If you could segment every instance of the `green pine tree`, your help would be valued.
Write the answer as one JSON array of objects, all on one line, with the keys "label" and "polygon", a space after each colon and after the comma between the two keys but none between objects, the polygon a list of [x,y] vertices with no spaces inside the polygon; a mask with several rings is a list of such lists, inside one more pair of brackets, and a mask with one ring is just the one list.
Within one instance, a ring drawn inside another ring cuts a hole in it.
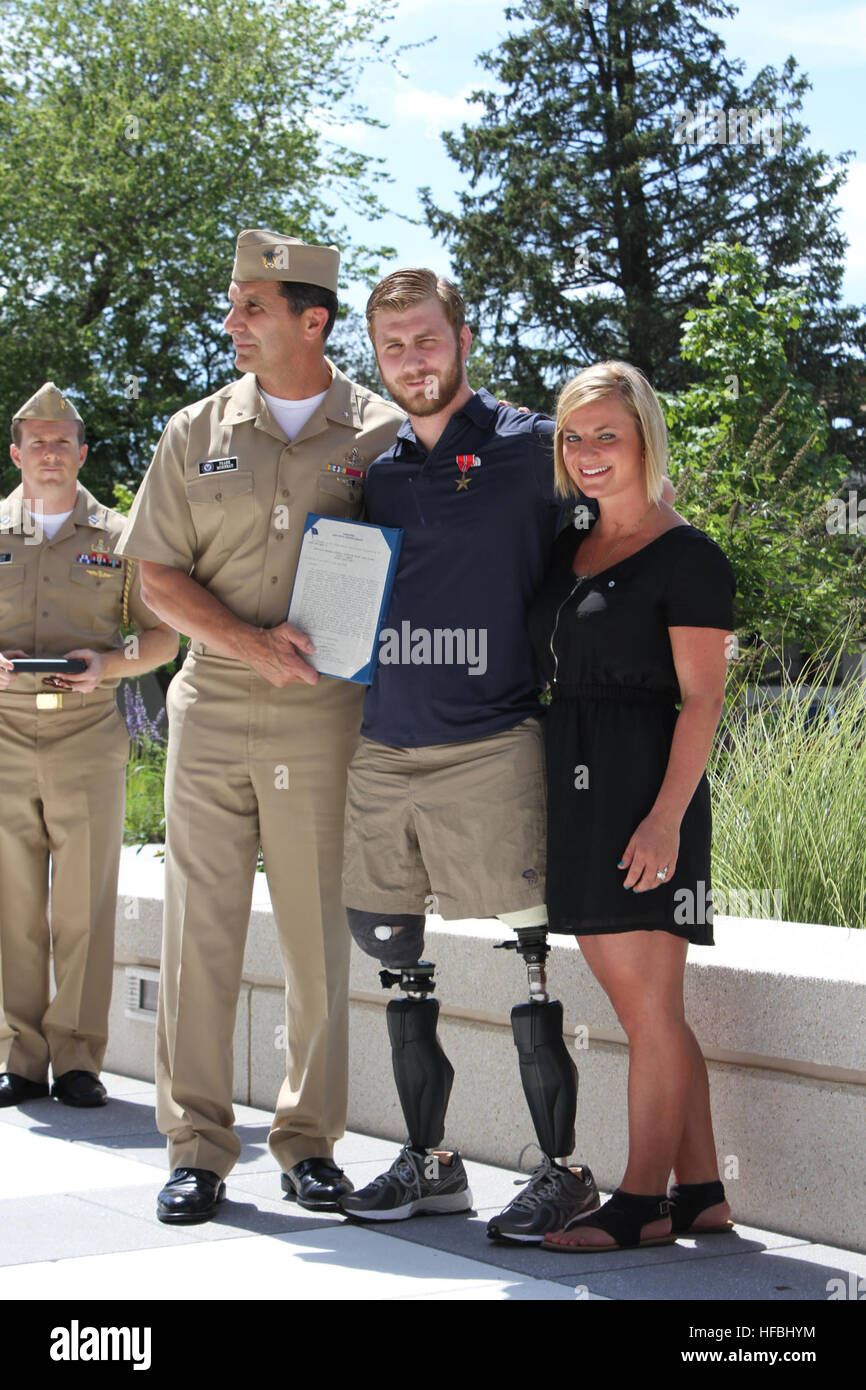
[{"label": "green pine tree", "polygon": [[[518,399],[549,407],[557,384],[576,369],[603,358],[622,358],[642,368],[659,388],[680,390],[692,377],[679,355],[679,330],[685,311],[701,302],[707,281],[703,250],[709,241],[739,242],[757,251],[771,289],[790,287],[807,271],[811,305],[789,347],[797,371],[818,386],[836,416],[854,415],[863,399],[856,360],[866,353],[866,330],[861,313],[838,306],[846,242],[837,225],[837,199],[848,154],[831,159],[807,148],[800,113],[808,81],[790,57],[779,72],[767,66],[744,88],[740,80],[744,65],[727,57],[722,39],[703,21],[736,13],[727,0],[529,0],[506,11],[512,28],[500,46],[479,59],[497,86],[473,95],[484,105],[479,123],[442,137],[450,155],[472,182],[456,213],[439,208],[428,190],[421,190],[430,227],[450,246],[455,270],[502,384]],[[850,455],[866,447],[852,430],[842,443]],[[748,112],[768,113],[762,123]]]}]

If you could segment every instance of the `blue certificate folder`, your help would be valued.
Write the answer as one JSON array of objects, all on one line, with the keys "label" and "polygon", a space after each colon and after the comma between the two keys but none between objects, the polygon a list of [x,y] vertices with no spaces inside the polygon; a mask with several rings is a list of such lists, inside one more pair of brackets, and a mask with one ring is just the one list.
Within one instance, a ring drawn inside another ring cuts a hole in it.
[{"label": "blue certificate folder", "polygon": [[379,633],[389,607],[403,535],[402,530],[308,512],[287,620],[309,636],[316,649],[310,660],[320,674],[364,684],[372,683],[379,652]]}]

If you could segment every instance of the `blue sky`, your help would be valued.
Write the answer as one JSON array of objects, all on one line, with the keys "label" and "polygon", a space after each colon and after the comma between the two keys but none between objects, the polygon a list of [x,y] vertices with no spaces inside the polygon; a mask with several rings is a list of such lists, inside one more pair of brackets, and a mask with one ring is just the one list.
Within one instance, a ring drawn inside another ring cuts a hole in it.
[{"label": "blue sky", "polygon": [[[455,208],[463,177],[442,146],[441,132],[478,118],[468,98],[473,89],[490,84],[490,76],[476,61],[478,53],[495,48],[508,31],[504,0],[399,0],[390,33],[397,44],[433,41],[402,56],[402,75],[382,65],[363,73],[355,94],[370,114],[388,123],[385,131],[354,125],[343,131],[348,145],[383,157],[394,182],[382,188],[383,201],[411,217],[422,216],[416,189],[429,184],[439,205]],[[866,80],[866,3],[823,0],[744,0],[735,19],[715,22],[730,56],[746,63],[745,81],[767,63],[779,68],[790,53],[809,76],[813,87],[804,102],[803,120],[810,130],[809,143],[833,156],[846,149],[855,151],[841,200],[840,224],[850,241],[843,291],[847,303],[866,303],[866,122],[863,91]],[[343,219],[356,241],[396,246],[397,258],[382,271],[402,265],[427,265],[441,273],[450,273],[449,255],[424,226],[412,226],[394,215],[372,226],[347,210]],[[368,290],[354,285],[345,297],[355,308],[363,308]]]}]

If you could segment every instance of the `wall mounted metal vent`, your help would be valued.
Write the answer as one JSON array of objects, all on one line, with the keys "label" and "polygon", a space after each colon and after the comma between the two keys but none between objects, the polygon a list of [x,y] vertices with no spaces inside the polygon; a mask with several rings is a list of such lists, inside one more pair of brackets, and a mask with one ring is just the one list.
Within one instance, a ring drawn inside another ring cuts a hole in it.
[{"label": "wall mounted metal vent", "polygon": [[144,1019],[154,1023],[156,1019],[158,994],[159,970],[140,966],[126,967],[126,984],[125,1017],[132,1019]]}]

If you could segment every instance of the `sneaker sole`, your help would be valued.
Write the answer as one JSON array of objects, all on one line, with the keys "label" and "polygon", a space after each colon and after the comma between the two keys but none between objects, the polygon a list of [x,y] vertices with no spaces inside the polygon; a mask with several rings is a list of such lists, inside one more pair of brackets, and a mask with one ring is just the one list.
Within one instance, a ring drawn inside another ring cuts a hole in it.
[{"label": "sneaker sole", "polygon": [[[488,1238],[494,1241],[505,1243],[526,1244],[541,1244],[550,1232],[544,1232],[540,1234],[525,1234],[491,1230],[489,1224],[486,1233]],[[583,1215],[598,1210],[601,1204],[599,1195],[596,1193],[594,1202],[590,1206],[586,1207],[578,1214]]]},{"label": "sneaker sole", "polygon": [[540,1244],[545,1238],[545,1234],[536,1235],[513,1234],[494,1231],[488,1229],[486,1233],[488,1238],[495,1242],[521,1244]]},{"label": "sneaker sole", "polygon": [[385,1211],[362,1211],[343,1206],[339,1208],[346,1217],[366,1221],[395,1221],[407,1219],[415,1215],[426,1214],[450,1214],[472,1209],[473,1199],[470,1189],[459,1193],[428,1197],[415,1200],[400,1207]]}]

